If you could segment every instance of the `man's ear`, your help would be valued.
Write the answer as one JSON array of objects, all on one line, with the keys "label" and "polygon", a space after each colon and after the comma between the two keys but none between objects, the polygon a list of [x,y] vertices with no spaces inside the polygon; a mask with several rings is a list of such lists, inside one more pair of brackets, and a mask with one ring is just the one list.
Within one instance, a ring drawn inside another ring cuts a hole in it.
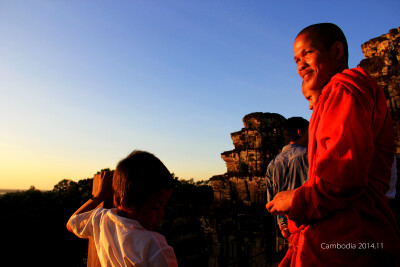
[{"label": "man's ear", "polygon": [[304,133],[300,128],[299,130],[298,128],[297,133],[300,137],[304,135]]},{"label": "man's ear", "polygon": [[339,61],[340,60],[344,57],[344,46],[342,42],[338,41],[337,41],[331,46],[331,50],[332,55],[335,59]]}]

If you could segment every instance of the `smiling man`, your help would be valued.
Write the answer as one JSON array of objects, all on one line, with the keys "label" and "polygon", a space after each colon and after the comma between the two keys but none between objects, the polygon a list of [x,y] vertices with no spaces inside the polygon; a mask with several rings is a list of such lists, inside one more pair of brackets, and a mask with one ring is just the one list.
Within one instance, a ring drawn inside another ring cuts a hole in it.
[{"label": "smiling man", "polygon": [[299,226],[305,226],[300,235],[298,247],[288,264],[295,266],[399,266],[400,244],[399,230],[385,194],[387,190],[393,156],[395,150],[393,125],[387,107],[384,93],[373,78],[362,68],[348,69],[347,41],[340,28],[330,22],[308,26],[297,35],[294,44],[294,58],[305,88],[316,90],[320,94],[318,104],[313,106],[313,113],[310,121],[308,154],[309,162],[309,181],[297,189],[278,193],[272,201],[267,204],[267,210],[274,214],[285,214]]},{"label": "smiling man", "polygon": [[304,96],[309,103],[309,109],[312,110],[315,108],[318,103],[319,99],[319,97],[321,94],[321,90],[316,90],[307,86],[303,81],[302,86],[302,92]]}]

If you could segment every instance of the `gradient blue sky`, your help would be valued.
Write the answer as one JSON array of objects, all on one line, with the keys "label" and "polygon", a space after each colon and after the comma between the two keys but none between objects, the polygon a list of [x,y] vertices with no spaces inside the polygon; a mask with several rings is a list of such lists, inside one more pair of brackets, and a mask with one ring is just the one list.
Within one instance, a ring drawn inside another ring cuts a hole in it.
[{"label": "gradient blue sky", "polygon": [[296,71],[292,49],[294,38],[299,31],[310,24],[321,22],[333,22],[340,26],[349,40],[350,67],[356,67],[363,57],[360,46],[369,39],[379,36],[400,25],[400,1],[235,1],[186,1],[76,1],[29,1],[1,0],[0,8],[0,188],[27,189],[32,185],[39,189],[52,189],[54,185],[64,178],[78,180],[90,177],[99,170],[107,167],[114,169],[119,160],[135,149],[144,149],[156,154],[178,178],[204,180],[227,171],[224,163],[220,156],[222,152],[233,149],[230,133],[241,130],[243,115],[254,112],[276,112],[286,117],[302,116],[309,120],[311,113],[300,89],[301,81]]}]

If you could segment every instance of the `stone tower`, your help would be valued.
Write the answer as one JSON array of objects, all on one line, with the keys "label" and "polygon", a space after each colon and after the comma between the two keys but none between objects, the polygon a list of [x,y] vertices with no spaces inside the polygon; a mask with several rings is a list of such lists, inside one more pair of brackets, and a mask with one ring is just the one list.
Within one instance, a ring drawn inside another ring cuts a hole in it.
[{"label": "stone tower", "polygon": [[372,39],[361,45],[362,51],[365,57],[360,63],[359,66],[365,68],[377,81],[386,94],[388,109],[389,107],[394,124],[395,138],[397,149],[396,153],[400,153],[400,27],[392,29],[388,33]]},{"label": "stone tower", "polygon": [[215,176],[211,178],[211,184],[214,190],[214,200],[219,201],[229,200],[236,201],[240,201],[248,204],[253,203],[264,203],[266,190],[265,176],[265,172],[268,162],[277,155],[279,151],[285,144],[281,127],[282,123],[286,120],[283,116],[273,113],[264,113],[259,112],[246,115],[243,119],[244,128],[240,131],[231,133],[234,149],[221,153],[221,158],[226,162],[227,170],[225,174]]}]

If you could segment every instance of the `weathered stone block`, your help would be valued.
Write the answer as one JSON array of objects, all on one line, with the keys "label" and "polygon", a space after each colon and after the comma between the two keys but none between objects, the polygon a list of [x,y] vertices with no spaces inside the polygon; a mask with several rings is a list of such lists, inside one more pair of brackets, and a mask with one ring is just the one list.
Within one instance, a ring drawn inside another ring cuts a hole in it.
[{"label": "weathered stone block", "polygon": [[220,157],[226,162],[227,172],[223,175],[215,176],[211,178],[211,184],[214,190],[214,198],[218,201],[240,201],[247,204],[256,203],[263,203],[265,200],[265,192],[266,188],[264,175],[266,167],[272,157],[274,157],[284,145],[283,135],[281,129],[282,124],[286,119],[282,116],[278,114],[257,112],[246,115],[243,119],[244,128],[237,132],[231,133],[231,138],[235,148],[234,150],[223,152]]},{"label": "weathered stone block", "polygon": [[389,40],[383,40],[382,42],[378,43],[377,48],[377,54],[379,55],[383,55],[388,52],[387,51],[389,47]]},{"label": "weathered stone block", "polygon": [[[359,65],[367,70],[377,81],[386,94],[388,107],[395,125],[397,125],[400,118],[400,103],[399,99],[400,91],[399,85],[400,73],[400,45],[399,47],[400,39],[400,27],[389,30],[389,33],[383,35],[372,39],[360,46],[366,59],[362,60]],[[396,134],[396,143],[400,143],[399,137],[400,135],[398,127],[394,127]]]}]

